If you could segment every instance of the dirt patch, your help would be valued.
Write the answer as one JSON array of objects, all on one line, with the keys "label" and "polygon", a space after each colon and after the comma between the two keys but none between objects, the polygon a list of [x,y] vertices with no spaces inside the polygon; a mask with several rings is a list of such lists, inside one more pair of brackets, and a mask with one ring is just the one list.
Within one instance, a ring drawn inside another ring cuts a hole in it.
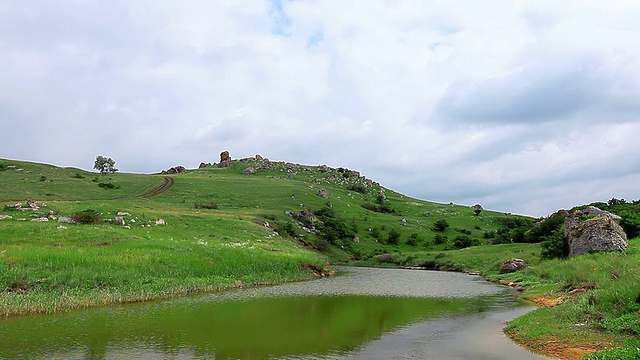
[{"label": "dirt patch", "polygon": [[581,359],[584,355],[596,352],[602,350],[606,348],[605,346],[571,346],[556,342],[549,342],[542,347],[539,351],[557,358],[570,360],[577,359]]},{"label": "dirt patch", "polygon": [[563,302],[563,297],[553,298],[539,297],[535,297],[537,298],[526,299],[533,302],[542,307],[552,307],[557,305]]}]

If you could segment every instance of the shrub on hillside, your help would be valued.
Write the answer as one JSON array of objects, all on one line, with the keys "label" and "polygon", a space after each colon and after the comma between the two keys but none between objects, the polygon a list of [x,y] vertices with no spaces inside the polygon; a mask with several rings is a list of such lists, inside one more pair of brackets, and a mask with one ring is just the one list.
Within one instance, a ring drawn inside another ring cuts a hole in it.
[{"label": "shrub on hillside", "polygon": [[102,217],[102,214],[93,209],[88,209],[76,212],[71,216],[75,221],[80,224],[95,224],[101,221]]},{"label": "shrub on hillside", "polygon": [[448,227],[449,229],[450,225],[447,220],[443,219],[440,219],[435,222],[433,226],[433,230],[438,231],[445,231]]},{"label": "shrub on hillside", "polygon": [[349,186],[348,189],[359,193],[366,194],[369,192],[369,191],[365,185],[363,184],[353,184]]},{"label": "shrub on hillside", "polygon": [[569,247],[568,242],[565,236],[565,231],[564,226],[562,226],[554,232],[551,236],[547,237],[547,240],[541,243],[542,250],[541,251],[541,256],[548,259],[551,258],[563,258],[568,256],[569,252]]},{"label": "shrub on hillside", "polygon": [[446,235],[440,234],[436,234],[434,239],[434,243],[437,245],[446,243],[448,242],[448,238]]},{"label": "shrub on hillside", "polygon": [[400,213],[399,213],[386,204],[377,205],[369,203],[365,203],[360,206],[368,210],[380,213],[389,214],[400,215]]},{"label": "shrub on hillside", "polygon": [[556,231],[563,225],[565,220],[566,216],[557,215],[553,215],[538,222],[529,230],[525,232],[524,237],[524,242],[529,243],[537,243],[545,241]]},{"label": "shrub on hillside", "polygon": [[636,213],[628,212],[622,212],[620,215],[622,218],[619,223],[627,235],[628,238],[631,239],[640,236],[640,214]]},{"label": "shrub on hillside", "polygon": [[116,185],[110,182],[101,182],[97,185],[100,187],[106,189],[119,189],[120,187],[120,185]]},{"label": "shrub on hillside", "polygon": [[412,233],[409,238],[406,242],[407,245],[412,246],[414,247],[418,245],[418,243],[422,241],[418,233]]},{"label": "shrub on hillside", "polygon": [[479,240],[471,238],[470,236],[466,235],[458,235],[454,240],[453,244],[455,248],[459,249],[466,248],[471,246],[475,246],[480,244]]},{"label": "shrub on hillside", "polygon": [[318,232],[318,237],[325,240],[331,244],[337,244],[339,239],[353,239],[357,231],[355,224],[350,225],[343,219],[335,215],[335,211],[327,207],[325,207],[320,210],[314,212],[319,221],[317,226]]},{"label": "shrub on hillside", "polygon": [[280,236],[287,237],[296,237],[296,233],[295,228],[293,224],[289,222],[285,222],[287,223],[277,223],[275,226],[275,230]]},{"label": "shrub on hillside", "polygon": [[398,245],[401,234],[398,230],[394,229],[391,229],[389,232],[387,240],[387,243],[391,245]]},{"label": "shrub on hillside", "polygon": [[379,240],[380,239],[381,239],[382,234],[380,228],[376,227],[373,227],[371,230],[371,235],[375,238]]},{"label": "shrub on hillside", "polygon": [[4,163],[0,163],[0,171],[3,171],[7,169],[7,165]]},{"label": "shrub on hillside", "polygon": [[215,203],[209,202],[211,203],[195,203],[194,206],[195,209],[210,209],[210,210],[219,208],[219,205]]}]

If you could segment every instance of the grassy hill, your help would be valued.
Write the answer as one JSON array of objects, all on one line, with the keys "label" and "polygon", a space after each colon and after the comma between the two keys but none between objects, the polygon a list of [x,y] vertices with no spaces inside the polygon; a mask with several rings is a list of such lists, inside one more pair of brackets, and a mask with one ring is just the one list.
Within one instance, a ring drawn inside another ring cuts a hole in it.
[{"label": "grassy hill", "polygon": [[[227,169],[212,166],[169,175],[150,175],[119,173],[103,175],[72,168],[0,159],[0,216],[11,216],[0,221],[0,316],[55,311],[121,302],[141,301],[195,292],[307,279],[318,275],[329,261],[382,266],[418,266],[476,271],[491,279],[520,286],[526,298],[552,300],[561,305],[536,311],[513,322],[507,329],[510,336],[538,350],[554,354],[556,344],[591,350],[623,345],[634,356],[640,330],[640,284],[637,280],[640,249],[637,238],[630,240],[631,248],[622,253],[585,255],[574,259],[543,260],[539,243],[525,243],[540,235],[545,226],[532,227],[534,219],[453,204],[440,204],[411,198],[390,190],[352,170],[250,159],[234,160]],[[499,263],[514,257],[526,259],[530,266],[524,271],[511,274],[498,274]],[[618,204],[619,200],[608,209],[624,206],[624,220],[637,224],[640,202]],[[91,224],[70,224],[57,219],[95,214],[97,221]],[[619,352],[608,358],[620,358]]]}]

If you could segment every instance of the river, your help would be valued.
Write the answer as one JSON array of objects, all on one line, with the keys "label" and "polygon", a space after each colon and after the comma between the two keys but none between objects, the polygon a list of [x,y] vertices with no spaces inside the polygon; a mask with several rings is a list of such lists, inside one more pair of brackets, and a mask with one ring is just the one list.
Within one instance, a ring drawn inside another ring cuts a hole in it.
[{"label": "river", "polygon": [[87,309],[58,314],[19,317],[0,320],[0,359],[215,359],[219,360],[306,359],[365,360],[418,359],[549,359],[528,351],[510,341],[501,331],[505,321],[532,310],[531,306],[515,300],[509,289],[490,284],[479,277],[458,273],[392,269],[341,267],[337,276],[312,281],[189,296],[170,300]]}]

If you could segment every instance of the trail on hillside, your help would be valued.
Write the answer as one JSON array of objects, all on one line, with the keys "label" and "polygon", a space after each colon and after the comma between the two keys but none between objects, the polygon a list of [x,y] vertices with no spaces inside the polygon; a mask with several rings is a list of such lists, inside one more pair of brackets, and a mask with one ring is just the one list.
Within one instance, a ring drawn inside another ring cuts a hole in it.
[{"label": "trail on hillside", "polygon": [[137,197],[142,198],[147,198],[157,196],[162,194],[169,190],[174,184],[175,182],[173,178],[171,177],[165,176],[163,177],[164,181],[163,184],[152,190],[146,193],[137,196]]}]

